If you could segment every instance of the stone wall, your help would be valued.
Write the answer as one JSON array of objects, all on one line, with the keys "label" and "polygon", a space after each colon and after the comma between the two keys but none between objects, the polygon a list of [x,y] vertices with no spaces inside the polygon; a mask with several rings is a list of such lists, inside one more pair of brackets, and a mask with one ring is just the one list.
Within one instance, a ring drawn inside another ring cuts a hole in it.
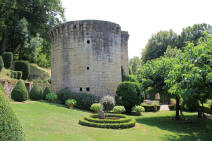
[{"label": "stone wall", "polygon": [[128,61],[128,42],[129,36],[128,32],[124,31],[122,31],[121,34],[121,63],[123,67],[125,74],[127,75],[129,74]]},{"label": "stone wall", "polygon": [[[83,21],[75,21],[66,23],[59,26],[55,28],[50,32],[52,51],[52,81],[51,79],[52,87],[52,91],[57,92],[64,88],[68,88],[72,91],[77,92],[90,93],[101,96],[106,95],[115,95],[116,88],[121,80],[122,50],[121,27],[117,24],[109,22],[104,21],[88,20]],[[124,54],[128,61],[128,54],[126,50]],[[126,40],[124,46],[127,47]]]}]

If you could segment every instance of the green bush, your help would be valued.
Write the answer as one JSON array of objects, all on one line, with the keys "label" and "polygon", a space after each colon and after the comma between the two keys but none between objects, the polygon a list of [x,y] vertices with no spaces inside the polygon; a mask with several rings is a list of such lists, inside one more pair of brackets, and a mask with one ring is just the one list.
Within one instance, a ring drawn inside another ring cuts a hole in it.
[{"label": "green bush", "polygon": [[125,80],[124,81],[137,82],[138,82],[136,75],[128,75],[124,77]]},{"label": "green bush", "polygon": [[16,71],[17,73],[17,79],[21,79],[22,77],[22,71]]},{"label": "green bush", "polygon": [[25,140],[24,133],[22,127],[19,122],[15,114],[12,109],[9,105],[9,102],[5,96],[2,85],[0,83],[0,141],[23,141]]},{"label": "green bush", "polygon": [[16,85],[13,89],[11,93],[11,98],[15,101],[19,101],[20,102],[24,101],[28,99],[28,92],[26,87],[23,81],[18,81]]},{"label": "green bush", "polygon": [[57,100],[58,97],[57,94],[53,93],[48,93],[46,96],[46,98],[48,101],[53,102],[53,101]]},{"label": "green bush", "polygon": [[67,99],[65,103],[68,107],[72,107],[76,105],[77,103],[78,102],[74,99]]},{"label": "green bush", "polygon": [[108,95],[106,96],[104,96],[100,101],[100,102],[103,106],[103,110],[107,112],[112,110],[115,105],[115,101],[113,97]]},{"label": "green bush", "polygon": [[50,89],[48,88],[50,87],[46,87],[43,92],[43,99],[45,100],[46,99],[46,95],[49,93],[51,93]]},{"label": "green bush", "polygon": [[168,105],[170,111],[175,111],[176,110],[176,106],[171,104]]},{"label": "green bush", "polygon": [[4,66],[4,62],[3,61],[2,56],[0,56],[0,72]]},{"label": "green bush", "polygon": [[15,71],[22,71],[22,78],[23,80],[27,80],[29,78],[30,70],[30,66],[28,62],[26,61],[16,61],[15,64],[15,69],[14,67]]},{"label": "green bush", "polygon": [[125,82],[121,82],[118,86],[116,93],[116,98],[115,96],[116,102],[116,104],[119,105],[124,106],[126,110],[127,113],[131,112],[131,108],[135,105],[140,104],[143,100],[139,86],[139,84],[135,82],[131,82],[127,81]]},{"label": "green bush", "polygon": [[4,67],[8,69],[12,67],[13,59],[13,53],[11,52],[4,52],[2,55],[2,56],[4,63]]},{"label": "green bush", "polygon": [[192,98],[191,96],[189,97],[183,101],[183,107],[185,111],[194,112],[198,111],[200,105],[198,100],[194,98]]},{"label": "green bush", "polygon": [[87,110],[90,110],[90,106],[94,103],[99,103],[100,99],[100,97],[98,96],[92,95],[94,94],[84,93],[78,93],[72,92],[67,88],[66,88],[62,90],[58,93],[58,97],[60,101],[61,99],[61,102],[65,104],[65,101],[68,99],[75,99],[77,101],[77,105],[75,105],[79,108]]},{"label": "green bush", "polygon": [[125,110],[124,106],[116,106],[113,108],[113,112],[116,113],[122,113],[126,112],[126,108]]},{"label": "green bush", "polygon": [[[122,114],[116,114],[106,113],[105,116],[106,118],[105,119],[101,119],[99,116],[99,114],[94,114],[84,118],[86,120],[91,121],[89,122],[104,123],[122,123],[127,122],[131,120],[132,120],[132,118]],[[118,118],[114,120],[115,119],[111,119],[107,117],[114,117]]]},{"label": "green bush", "polygon": [[32,88],[29,95],[30,97],[30,99],[35,100],[41,100],[42,98],[42,91],[40,87],[40,86],[37,85],[39,84],[35,84]]},{"label": "green bush", "polygon": [[145,108],[141,106],[135,106],[132,108],[132,112],[134,112],[138,114],[142,113],[140,112],[145,112]]},{"label": "green bush", "polygon": [[94,112],[99,112],[100,110],[101,104],[99,103],[95,103],[91,105],[90,110],[92,110]]},{"label": "green bush", "polygon": [[10,78],[12,78],[16,79],[17,77],[17,71],[11,71]]}]

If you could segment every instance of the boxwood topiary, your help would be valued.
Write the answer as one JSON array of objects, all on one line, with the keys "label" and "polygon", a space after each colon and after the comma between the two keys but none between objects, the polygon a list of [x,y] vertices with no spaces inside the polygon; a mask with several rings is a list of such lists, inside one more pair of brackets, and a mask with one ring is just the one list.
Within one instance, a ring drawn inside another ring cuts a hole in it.
[{"label": "boxwood topiary", "polygon": [[0,83],[0,141],[24,141],[25,139],[23,130],[15,114],[9,105],[9,102],[5,96],[2,85]]},{"label": "boxwood topiary", "polygon": [[2,55],[2,56],[4,63],[4,67],[8,69],[9,68],[11,68],[13,61],[13,53],[11,52],[4,52]]},{"label": "boxwood topiary", "polygon": [[29,78],[30,70],[30,66],[28,62],[26,61],[16,61],[15,64],[15,71],[22,71],[22,78],[23,80],[27,80]]},{"label": "boxwood topiary", "polygon": [[2,57],[0,55],[0,72],[4,66],[4,63]]},{"label": "boxwood topiary", "polygon": [[28,99],[28,92],[26,87],[25,86],[24,82],[22,81],[18,81],[16,85],[13,89],[11,93],[11,98],[15,101],[19,101],[20,102],[24,101]]},{"label": "boxwood topiary", "polygon": [[32,88],[29,95],[30,97],[30,99],[35,100],[41,100],[43,98],[42,95],[42,91],[39,85],[37,84],[35,84]]},{"label": "boxwood topiary", "polygon": [[139,86],[139,84],[135,82],[134,82],[124,81],[126,82],[121,82],[118,86],[116,93],[116,98],[115,96],[116,102],[116,104],[119,105],[124,106],[126,110],[127,113],[130,113],[131,112],[131,108],[135,105],[137,105],[141,103],[143,99],[141,93]]},{"label": "boxwood topiary", "polygon": [[50,87],[46,87],[43,92],[43,99],[46,100],[46,95],[49,93],[51,93],[50,89],[48,88]]}]

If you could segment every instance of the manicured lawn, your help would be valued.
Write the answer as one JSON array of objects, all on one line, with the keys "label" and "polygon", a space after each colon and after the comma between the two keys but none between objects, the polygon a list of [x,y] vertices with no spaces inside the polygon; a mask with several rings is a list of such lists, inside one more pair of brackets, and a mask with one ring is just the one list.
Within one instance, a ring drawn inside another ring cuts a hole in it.
[{"label": "manicured lawn", "polygon": [[[27,138],[30,141],[157,141],[161,140],[170,141],[175,140],[190,141],[208,141],[212,140],[212,120],[207,119],[199,121],[192,123],[185,123],[182,121],[175,121],[170,118],[174,116],[174,112],[166,111],[154,113],[144,113],[143,116],[135,117],[137,121],[136,127],[128,129],[117,130],[111,129],[105,129],[86,127],[79,125],[78,122],[79,119],[92,113],[83,111],[76,109],[68,109],[60,105],[53,104],[42,102],[30,102],[26,104],[20,103],[13,103],[11,104],[22,124]],[[186,116],[190,118],[195,118],[197,113],[185,113]]]}]

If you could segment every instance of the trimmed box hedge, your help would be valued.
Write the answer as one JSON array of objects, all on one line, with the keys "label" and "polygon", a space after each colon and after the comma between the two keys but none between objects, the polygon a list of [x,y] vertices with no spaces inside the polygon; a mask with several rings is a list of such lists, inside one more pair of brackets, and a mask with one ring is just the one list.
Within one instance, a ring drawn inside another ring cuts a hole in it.
[{"label": "trimmed box hedge", "polygon": [[8,69],[12,67],[13,59],[13,53],[11,52],[4,52],[2,55],[2,56],[4,63],[4,67]]},{"label": "trimmed box hedge", "polygon": [[[84,119],[91,122],[102,123],[121,123],[128,122],[133,119],[124,115],[118,114],[113,114],[115,115],[111,114],[110,113],[110,117],[118,117],[121,119],[112,120],[114,119],[101,119],[97,118],[100,116],[98,114],[92,115],[88,117],[85,117]],[[104,115],[107,117],[107,114]]]},{"label": "trimmed box hedge", "polygon": [[30,71],[30,67],[29,62],[25,61],[16,61],[15,64],[15,69],[14,67],[15,71],[22,71],[22,78],[23,80],[27,80],[29,77]]},{"label": "trimmed box hedge", "polygon": [[4,62],[2,58],[2,56],[0,56],[0,72],[4,66]]}]

